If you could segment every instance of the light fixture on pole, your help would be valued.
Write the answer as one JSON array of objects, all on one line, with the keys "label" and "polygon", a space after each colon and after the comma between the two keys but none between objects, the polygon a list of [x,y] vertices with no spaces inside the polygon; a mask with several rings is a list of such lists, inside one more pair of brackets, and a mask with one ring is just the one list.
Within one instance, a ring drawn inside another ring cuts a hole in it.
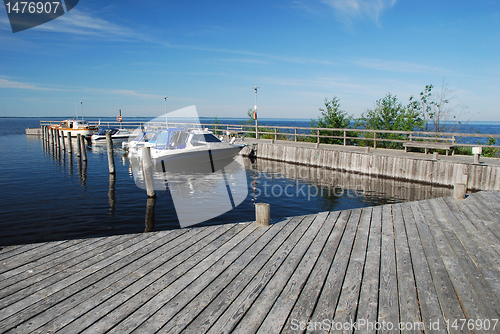
[{"label": "light fixture on pole", "polygon": [[166,121],[166,125],[167,129],[169,127],[168,124],[167,109],[167,101],[168,97],[166,96],[164,97],[165,105],[165,113]]},{"label": "light fixture on pole", "polygon": [[257,91],[260,87],[255,86],[253,88],[255,92],[255,99],[254,114],[253,114],[255,121],[256,135],[256,139],[260,138],[259,137],[258,128],[257,111]]}]

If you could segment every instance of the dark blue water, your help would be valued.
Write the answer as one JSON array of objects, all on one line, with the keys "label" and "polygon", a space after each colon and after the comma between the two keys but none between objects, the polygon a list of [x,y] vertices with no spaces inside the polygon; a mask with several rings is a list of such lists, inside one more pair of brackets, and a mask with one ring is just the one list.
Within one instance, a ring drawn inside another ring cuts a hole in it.
[{"label": "dark blue water", "polygon": [[[172,200],[167,192],[158,192],[155,203],[148,201],[145,191],[135,185],[129,162],[123,151],[115,150],[116,178],[109,177],[106,152],[101,149],[87,149],[88,160],[85,164],[76,157],[46,145],[36,136],[26,136],[24,130],[29,127],[38,127],[40,119],[22,118],[0,118],[0,246],[68,239],[110,235],[179,228],[178,222]],[[262,161],[246,162],[249,194],[242,204],[223,215],[201,224],[217,224],[254,221],[254,201],[270,203],[272,219],[276,220],[282,217],[315,213],[322,211],[348,209],[449,194],[449,189],[418,185],[388,180],[372,180],[343,173]],[[260,120],[260,125],[309,126],[309,120]],[[239,124],[240,120],[230,120],[222,119],[223,123]],[[481,125],[485,129],[499,129],[491,125]],[[203,210],[194,206],[192,210]]]}]

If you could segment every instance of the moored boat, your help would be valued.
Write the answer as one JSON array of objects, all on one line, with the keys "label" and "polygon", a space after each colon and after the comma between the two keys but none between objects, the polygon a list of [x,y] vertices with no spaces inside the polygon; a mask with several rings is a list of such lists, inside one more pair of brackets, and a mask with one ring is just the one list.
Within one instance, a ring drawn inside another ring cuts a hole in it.
[{"label": "moored boat", "polygon": [[60,123],[49,127],[57,130],[61,130],[66,137],[68,131],[72,136],[76,136],[79,134],[85,136],[91,135],[99,129],[95,126],[89,125],[87,121],[81,120],[72,119],[68,119],[60,122]]}]

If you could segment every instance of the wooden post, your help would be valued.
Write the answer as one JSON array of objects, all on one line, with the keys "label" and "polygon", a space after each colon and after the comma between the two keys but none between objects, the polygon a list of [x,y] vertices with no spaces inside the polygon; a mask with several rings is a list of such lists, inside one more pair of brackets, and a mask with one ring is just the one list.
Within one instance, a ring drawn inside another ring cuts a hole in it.
[{"label": "wooden post", "polygon": [[50,129],[51,145],[53,146],[55,145],[54,138],[55,134],[54,133],[54,129],[52,128]]},{"label": "wooden post", "polygon": [[85,141],[85,138],[82,134],[79,139],[80,139],[81,154],[82,156],[83,161],[87,161],[87,157]]},{"label": "wooden post", "polygon": [[69,154],[72,154],[72,141],[71,136],[72,138],[71,131],[68,131],[67,134],[68,146],[68,150]]},{"label": "wooden post", "polygon": [[256,219],[256,223],[260,226],[269,226],[270,224],[270,205],[267,203],[256,203],[255,205]]},{"label": "wooden post", "polygon": [[320,132],[321,131],[317,130],[317,139],[316,148],[319,148],[320,140]]},{"label": "wooden post", "polygon": [[61,145],[63,150],[66,151],[66,147],[65,142],[64,133],[61,129]]},{"label": "wooden post", "polygon": [[59,130],[57,129],[55,129],[55,144],[58,149],[60,145],[60,143]]},{"label": "wooden post", "polygon": [[458,182],[454,184],[453,197],[455,199],[464,199],[465,197],[467,188],[465,183],[460,182]]},{"label": "wooden post", "polygon": [[374,141],[373,146],[374,144],[373,148],[376,149],[376,142],[377,134],[378,133],[374,132]]},{"label": "wooden post", "polygon": [[277,129],[275,126],[274,131],[274,140],[277,140]]},{"label": "wooden post", "polygon": [[116,173],[114,159],[113,144],[112,140],[111,135],[110,133],[106,133],[107,150],[108,162],[109,172],[110,174],[114,174]]},{"label": "wooden post", "polygon": [[154,187],[153,172],[153,168],[152,164],[151,159],[150,147],[143,147],[142,150],[142,164],[144,179],[146,187],[148,197],[154,197],[156,196]]},{"label": "wooden post", "polygon": [[344,136],[344,141],[343,145],[346,146],[346,140],[347,142],[346,135],[346,131],[343,132]]},{"label": "wooden post", "polygon": [[370,153],[370,148],[368,145],[365,149],[365,153]]},{"label": "wooden post", "polygon": [[439,153],[437,152],[433,152],[433,160],[438,160]]},{"label": "wooden post", "polygon": [[294,141],[297,142],[297,128],[295,128],[294,131]]},{"label": "wooden post", "polygon": [[81,139],[80,141],[81,134],[77,134],[77,157],[80,157],[81,155]]},{"label": "wooden post", "polygon": [[148,197],[147,202],[145,218],[145,228],[144,232],[150,232],[154,231],[155,221],[155,210],[156,198],[154,197]]}]

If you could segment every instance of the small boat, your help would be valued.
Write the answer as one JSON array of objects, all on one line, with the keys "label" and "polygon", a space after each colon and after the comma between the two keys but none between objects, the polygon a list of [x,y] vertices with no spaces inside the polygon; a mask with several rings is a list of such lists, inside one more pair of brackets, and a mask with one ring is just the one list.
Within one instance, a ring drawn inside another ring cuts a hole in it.
[{"label": "small boat", "polygon": [[60,122],[60,124],[50,126],[50,128],[61,130],[64,134],[66,136],[68,132],[73,136],[77,136],[79,134],[84,136],[88,136],[93,134],[98,128],[95,126],[89,125],[87,121],[81,120],[71,119],[73,120],[65,120]]},{"label": "small boat", "polygon": [[133,137],[129,137],[129,141],[123,141],[122,144],[122,148],[127,151],[131,154],[137,153],[138,149],[139,150],[146,145],[145,144],[149,142],[156,132],[152,131],[140,131],[135,138],[131,139]]},{"label": "small boat", "polygon": [[106,144],[106,134],[109,133],[111,134],[111,137],[114,144],[123,142],[128,141],[131,136],[134,136],[138,133],[135,131],[133,132],[128,129],[120,128],[122,129],[116,128],[99,128],[98,132],[91,136],[91,140],[92,144]]},{"label": "small boat", "polygon": [[188,131],[178,128],[170,128],[158,130],[144,146],[150,147],[151,151],[151,157],[157,171],[162,172],[192,172],[211,173],[221,169],[230,164],[234,158],[241,150],[242,146],[223,142],[210,131],[194,129]]}]

